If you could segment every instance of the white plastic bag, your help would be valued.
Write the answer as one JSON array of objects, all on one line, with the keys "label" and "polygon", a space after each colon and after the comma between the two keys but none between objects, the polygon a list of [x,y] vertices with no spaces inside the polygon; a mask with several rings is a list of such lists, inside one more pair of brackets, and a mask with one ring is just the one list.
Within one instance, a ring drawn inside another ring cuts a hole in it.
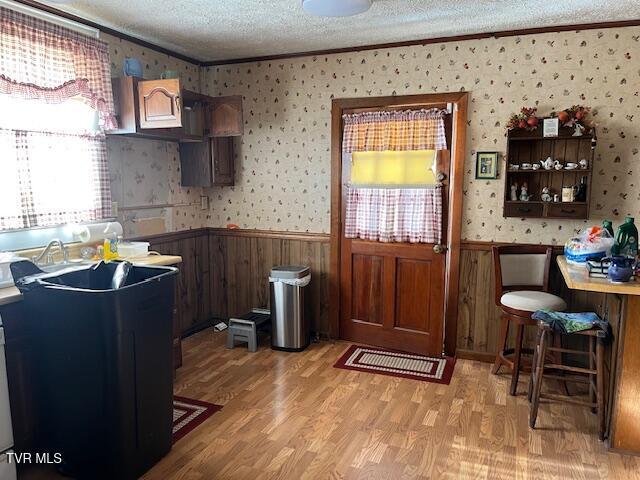
[{"label": "white plastic bag", "polygon": [[598,226],[592,226],[582,231],[578,236],[571,238],[565,243],[564,252],[567,261],[571,263],[581,263],[583,264],[589,260],[600,260],[608,255],[615,240],[606,229]]},{"label": "white plastic bag", "polygon": [[272,283],[281,282],[288,285],[303,287],[308,285],[312,279],[310,274],[302,278],[293,279],[289,279],[269,277],[269,282]]}]

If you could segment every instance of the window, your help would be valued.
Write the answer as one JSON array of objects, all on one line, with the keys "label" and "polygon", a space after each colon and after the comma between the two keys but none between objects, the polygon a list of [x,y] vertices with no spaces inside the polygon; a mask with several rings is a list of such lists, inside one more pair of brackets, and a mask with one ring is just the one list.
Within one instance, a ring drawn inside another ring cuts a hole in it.
[{"label": "window", "polygon": [[0,230],[26,228],[96,220],[111,216],[111,204],[104,129],[116,127],[110,79],[110,64],[107,44],[97,39],[52,23],[0,6],[0,121]]},{"label": "window", "polygon": [[38,101],[15,98],[8,95],[0,95],[0,111],[13,113],[0,116],[0,230],[23,228],[96,220],[110,215],[110,194],[104,135],[97,130],[97,112],[89,106],[73,98],[59,104],[46,104]]},{"label": "window", "polygon": [[437,152],[433,150],[408,150],[404,151],[369,151],[352,153],[351,183],[359,185],[408,185],[431,184],[437,183],[436,176],[436,158]]}]

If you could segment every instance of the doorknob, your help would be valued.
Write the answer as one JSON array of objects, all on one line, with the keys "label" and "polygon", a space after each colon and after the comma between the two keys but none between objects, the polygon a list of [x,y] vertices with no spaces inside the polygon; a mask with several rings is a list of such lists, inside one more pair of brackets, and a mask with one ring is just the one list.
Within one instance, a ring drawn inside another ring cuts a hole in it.
[{"label": "doorknob", "polygon": [[447,247],[445,245],[437,244],[433,246],[433,252],[437,254],[443,254],[447,251]]},{"label": "doorknob", "polygon": [[438,182],[443,182],[447,177],[445,173],[440,171],[440,172],[437,173],[436,178]]}]

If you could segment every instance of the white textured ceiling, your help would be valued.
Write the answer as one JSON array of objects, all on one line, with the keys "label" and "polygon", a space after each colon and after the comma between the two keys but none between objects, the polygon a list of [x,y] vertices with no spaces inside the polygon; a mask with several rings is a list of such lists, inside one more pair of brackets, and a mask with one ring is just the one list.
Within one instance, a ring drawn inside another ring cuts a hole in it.
[{"label": "white textured ceiling", "polygon": [[308,15],[302,9],[300,0],[78,0],[65,4],[50,4],[74,14],[200,60],[214,61],[367,45],[457,35],[527,28],[634,19],[640,19],[640,0],[533,0],[523,1],[501,0],[373,0],[373,7],[364,14],[346,18],[321,18]]}]

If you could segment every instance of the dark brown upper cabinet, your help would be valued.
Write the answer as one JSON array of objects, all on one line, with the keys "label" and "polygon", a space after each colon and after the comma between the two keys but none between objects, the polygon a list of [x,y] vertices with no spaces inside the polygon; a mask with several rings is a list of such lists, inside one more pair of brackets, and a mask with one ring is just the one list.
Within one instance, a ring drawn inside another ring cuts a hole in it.
[{"label": "dark brown upper cabinet", "polygon": [[203,142],[183,144],[180,148],[181,172],[181,185],[199,187],[224,186],[233,186],[235,173],[234,160],[234,137],[219,137],[209,139]]},{"label": "dark brown upper cabinet", "polygon": [[209,136],[214,137],[220,137],[239,136],[243,135],[243,115],[242,96],[238,96],[214,97],[210,99],[209,110],[209,121],[210,125]]},{"label": "dark brown upper cabinet", "polygon": [[154,128],[171,128],[182,127],[183,100],[181,94],[180,79],[166,79],[162,80],[138,81],[138,90],[140,117],[140,127],[145,129]]},{"label": "dark brown upper cabinet", "polygon": [[141,80],[131,77],[112,78],[114,101],[118,123],[118,129],[106,132],[113,135],[117,134],[172,141],[191,142],[202,142],[205,137],[205,116],[210,98],[206,96],[180,88],[180,79],[152,80]]}]

